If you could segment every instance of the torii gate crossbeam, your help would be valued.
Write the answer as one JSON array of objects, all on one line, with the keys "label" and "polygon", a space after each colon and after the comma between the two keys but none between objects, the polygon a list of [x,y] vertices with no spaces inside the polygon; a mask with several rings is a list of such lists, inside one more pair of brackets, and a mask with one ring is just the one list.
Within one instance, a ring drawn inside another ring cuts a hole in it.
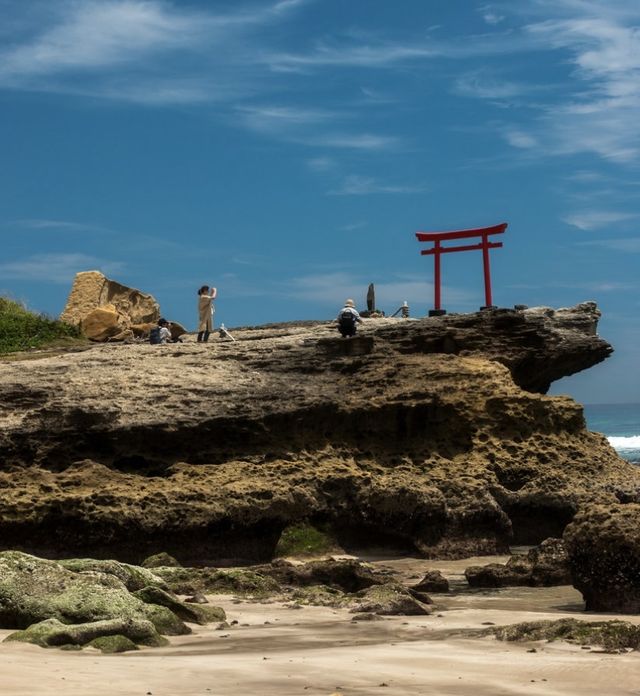
[{"label": "torii gate crossbeam", "polygon": [[[434,255],[434,310],[429,314],[445,314],[441,307],[441,279],[440,256],[444,253],[478,250],[483,250],[483,265],[485,292],[485,308],[492,308],[492,294],[490,272],[489,249],[503,247],[502,242],[489,242],[489,236],[504,233],[509,223],[503,223],[490,227],[451,231],[437,232],[416,232],[416,238],[422,242],[433,242],[433,247],[421,250],[421,255]],[[446,247],[440,245],[444,241],[472,238],[480,236],[482,240],[478,243],[459,246]]]}]

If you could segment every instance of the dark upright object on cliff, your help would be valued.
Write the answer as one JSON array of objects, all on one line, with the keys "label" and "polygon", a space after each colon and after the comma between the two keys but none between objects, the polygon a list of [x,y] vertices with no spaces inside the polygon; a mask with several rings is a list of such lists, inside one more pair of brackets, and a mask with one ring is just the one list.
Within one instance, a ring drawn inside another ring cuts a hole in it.
[{"label": "dark upright object on cliff", "polygon": [[374,312],[376,307],[375,298],[375,289],[373,283],[371,283],[368,288],[366,301],[367,303],[367,310],[369,313]]}]

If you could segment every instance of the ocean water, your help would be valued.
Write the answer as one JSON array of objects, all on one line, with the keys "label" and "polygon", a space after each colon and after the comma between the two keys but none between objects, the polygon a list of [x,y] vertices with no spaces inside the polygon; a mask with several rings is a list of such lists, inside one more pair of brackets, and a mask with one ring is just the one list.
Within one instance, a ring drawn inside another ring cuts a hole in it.
[{"label": "ocean water", "polygon": [[606,436],[611,444],[622,457],[640,465],[640,404],[591,404],[584,406],[584,412],[589,430],[599,432]]}]

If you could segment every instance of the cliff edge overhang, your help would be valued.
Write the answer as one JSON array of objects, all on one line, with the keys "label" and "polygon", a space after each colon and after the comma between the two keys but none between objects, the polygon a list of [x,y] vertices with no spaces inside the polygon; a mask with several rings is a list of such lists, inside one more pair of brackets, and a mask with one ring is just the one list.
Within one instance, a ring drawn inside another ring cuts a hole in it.
[{"label": "cliff edge overhang", "polygon": [[616,455],[603,436],[586,431],[581,407],[569,398],[544,396],[551,381],[586,368],[608,357],[613,348],[595,333],[599,312],[592,302],[569,309],[498,310],[417,320],[367,320],[354,339],[341,339],[331,323],[286,324],[233,330],[237,342],[97,345],[88,351],[0,366],[0,545],[51,556],[84,553],[134,560],[164,550],[186,562],[218,562],[222,559],[266,560],[272,555],[281,532],[289,525],[305,521],[330,529],[344,549],[374,542],[436,556],[503,551],[511,542],[534,543],[561,532],[582,503],[638,499],[638,472]]}]

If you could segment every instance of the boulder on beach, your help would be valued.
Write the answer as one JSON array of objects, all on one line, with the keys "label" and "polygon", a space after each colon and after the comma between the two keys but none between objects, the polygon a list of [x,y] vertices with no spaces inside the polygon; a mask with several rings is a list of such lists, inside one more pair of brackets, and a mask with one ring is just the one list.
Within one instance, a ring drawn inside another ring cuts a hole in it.
[{"label": "boulder on beach", "polygon": [[46,560],[16,551],[0,552],[0,628],[12,628],[25,629],[34,623],[53,618],[68,624],[86,623],[111,619],[149,620],[161,634],[174,635],[189,633],[190,629],[166,607],[148,604],[130,593],[122,581],[112,574],[90,571],[72,572],[54,561]]},{"label": "boulder on beach", "polygon": [[408,589],[397,583],[386,583],[386,584],[373,586],[361,591],[356,599],[352,602],[350,612],[355,613],[372,613],[380,615],[427,615],[432,613],[433,609],[428,603],[416,599]]},{"label": "boulder on beach", "polygon": [[187,603],[182,602],[174,595],[158,587],[154,587],[148,586],[134,592],[134,595],[146,603],[166,607],[174,614],[185,622],[196,623],[202,625],[218,621],[223,621],[227,618],[225,612],[222,608],[214,606],[200,606],[199,604]]},{"label": "boulder on beach", "polygon": [[180,567],[180,563],[172,556],[165,552],[160,552],[144,559],[140,565],[143,568],[150,569],[162,567]]},{"label": "boulder on beach", "polygon": [[525,555],[521,554],[516,554],[511,557],[506,564],[498,564],[494,563],[483,566],[471,566],[465,570],[465,577],[471,587],[541,586],[550,586],[571,584],[571,577],[566,550],[561,539],[550,538],[542,542],[539,546],[532,549]]},{"label": "boulder on beach", "polygon": [[23,630],[15,632],[4,638],[8,642],[25,642],[45,647],[65,647],[90,645],[108,653],[136,650],[138,645],[157,647],[168,644],[167,640],[161,636],[150,621],[138,619],[123,619],[117,618],[86,623],[69,625],[55,618],[51,618],[34,624]]},{"label": "boulder on beach", "polygon": [[624,621],[587,621],[571,618],[526,622],[487,629],[485,635],[494,635],[500,640],[512,642],[550,641],[561,640],[583,646],[600,646],[605,652],[623,652],[640,649],[640,626]]},{"label": "boulder on beach", "polygon": [[442,575],[441,571],[437,570],[428,570],[421,581],[416,584],[411,586],[409,589],[420,592],[449,592],[449,581]]},{"label": "boulder on beach", "polygon": [[583,595],[587,610],[633,614],[640,614],[640,503],[589,506],[579,512],[566,530],[563,537],[566,547],[574,585]]},{"label": "boulder on beach", "polygon": [[297,587],[304,587],[314,585],[323,585],[340,590],[347,593],[352,593],[376,585],[384,584],[388,580],[375,572],[365,564],[353,559],[337,560],[333,558],[296,564],[279,559],[270,564],[256,567],[256,571],[263,575],[272,578],[282,585]]}]

